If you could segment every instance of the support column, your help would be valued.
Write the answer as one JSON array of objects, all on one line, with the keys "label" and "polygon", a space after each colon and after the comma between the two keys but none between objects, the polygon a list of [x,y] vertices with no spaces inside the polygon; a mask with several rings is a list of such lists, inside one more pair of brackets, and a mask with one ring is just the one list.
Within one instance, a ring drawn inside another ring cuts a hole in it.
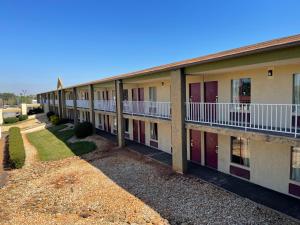
[{"label": "support column", "polygon": [[27,115],[27,104],[26,103],[22,103],[21,106],[21,115]]},{"label": "support column", "polygon": [[94,88],[92,84],[90,84],[89,87],[89,109],[90,117],[90,121],[92,124],[95,129],[95,118],[94,103]]},{"label": "support column", "polygon": [[53,110],[51,111],[55,112],[55,107],[56,109],[55,102],[55,92],[52,92],[52,100]]},{"label": "support column", "polygon": [[48,107],[48,111],[51,111],[50,102],[51,98],[50,100],[50,93],[47,93],[47,101]]},{"label": "support column", "polygon": [[61,100],[62,114],[62,118],[66,119],[67,118],[66,113],[66,101],[65,94],[65,90],[62,89],[61,92]]},{"label": "support column", "polygon": [[122,80],[116,80],[115,82],[116,100],[116,108],[117,124],[118,147],[124,147],[125,145],[125,130],[123,114],[123,85]]},{"label": "support column", "polygon": [[62,118],[63,117],[62,112],[62,97],[61,99],[62,95],[61,97],[62,90],[57,90],[58,105],[58,113],[60,118]]},{"label": "support column", "polygon": [[179,69],[171,72],[171,93],[172,115],[171,129],[172,137],[172,162],[173,170],[180,173],[185,173],[187,170],[187,150],[185,120],[185,116],[186,110],[185,112],[186,84],[186,78],[183,69]]},{"label": "support column", "polygon": [[77,105],[77,91],[75,87],[73,89],[73,103],[74,119],[74,124],[76,125],[78,122]]}]

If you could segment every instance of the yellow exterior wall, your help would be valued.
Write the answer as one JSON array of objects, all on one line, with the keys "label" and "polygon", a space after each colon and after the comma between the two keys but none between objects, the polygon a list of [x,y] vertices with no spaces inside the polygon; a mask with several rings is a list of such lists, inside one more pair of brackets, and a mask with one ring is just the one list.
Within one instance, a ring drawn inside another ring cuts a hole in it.
[{"label": "yellow exterior wall", "polygon": [[[284,65],[282,66],[265,67],[257,69],[251,69],[240,71],[227,72],[216,74],[205,74],[199,75],[187,76],[187,101],[189,96],[188,87],[189,83],[200,82],[201,84],[202,100],[204,93],[204,87],[203,82],[208,81],[218,81],[218,99],[220,103],[226,103],[231,102],[231,80],[235,79],[246,78],[251,78],[251,103],[268,103],[287,104],[291,104],[293,99],[292,93],[293,87],[293,74],[300,73],[300,65]],[[273,76],[271,79],[267,75],[268,69],[273,69]]]},{"label": "yellow exterior wall", "polygon": [[[289,183],[293,183],[297,184],[297,182],[290,180],[291,146],[275,143],[269,143],[251,140],[249,141],[250,157],[250,167],[244,167],[237,164],[231,163],[231,145],[230,136],[224,135],[218,135],[218,170],[225,173],[230,174],[229,168],[231,164],[232,165],[246,169],[250,170],[250,182],[254,183],[285,194],[289,194],[288,191],[288,187]],[[297,185],[300,185],[299,181]]]},{"label": "yellow exterior wall", "polygon": [[149,101],[149,87],[156,87],[157,91],[157,101],[160,102],[170,102],[170,81],[166,80],[164,80],[157,82],[153,82],[136,84],[130,83],[131,84],[125,83],[123,89],[126,90],[127,88],[128,92],[128,95],[129,101],[132,101],[132,89],[137,88],[144,88],[144,101]]}]

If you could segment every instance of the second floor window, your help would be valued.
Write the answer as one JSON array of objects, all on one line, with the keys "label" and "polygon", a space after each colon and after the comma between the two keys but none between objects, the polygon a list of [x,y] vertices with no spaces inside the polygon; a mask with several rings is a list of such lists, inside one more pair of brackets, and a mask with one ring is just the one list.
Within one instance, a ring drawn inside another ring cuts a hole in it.
[{"label": "second floor window", "polygon": [[250,157],[249,144],[249,140],[245,138],[237,137],[231,137],[231,162],[234,163],[244,166],[249,167],[250,165]]},{"label": "second floor window", "polygon": [[241,78],[243,79],[232,80],[231,91],[232,99],[232,103],[251,103],[251,79],[249,78]]},{"label": "second floor window", "polygon": [[123,99],[124,101],[128,101],[129,100],[128,97],[128,89],[124,89],[123,92]]},{"label": "second floor window", "polygon": [[297,181],[300,182],[300,148],[298,147],[292,147],[292,151],[291,158],[292,156],[291,163],[291,180]]},{"label": "second floor window", "polygon": [[157,100],[157,92],[156,87],[149,87],[149,101],[156,102]]},{"label": "second floor window", "polygon": [[293,103],[296,104],[300,104],[300,74],[294,74],[293,89]]}]

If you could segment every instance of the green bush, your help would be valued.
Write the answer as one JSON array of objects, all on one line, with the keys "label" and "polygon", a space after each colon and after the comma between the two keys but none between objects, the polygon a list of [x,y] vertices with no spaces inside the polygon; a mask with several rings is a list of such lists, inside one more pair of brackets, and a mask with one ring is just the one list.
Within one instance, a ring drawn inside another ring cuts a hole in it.
[{"label": "green bush", "polygon": [[60,123],[60,119],[57,115],[54,115],[50,116],[50,122],[54,125],[58,125]]},{"label": "green bush", "polygon": [[21,115],[18,117],[19,121],[27,120],[28,119],[28,115]]},{"label": "green bush", "polygon": [[20,120],[16,117],[6,117],[8,118],[4,118],[4,123],[6,124],[10,124],[18,122]]},{"label": "green bush", "polygon": [[52,111],[50,111],[46,114],[48,119],[49,121],[50,119],[50,117],[56,114]]},{"label": "green bush", "polygon": [[91,123],[87,122],[83,122],[78,124],[77,124],[74,129],[75,135],[78,138],[84,138],[88,136],[93,134],[93,125]]},{"label": "green bush", "polygon": [[25,151],[22,137],[20,132],[20,128],[16,127],[13,127],[9,129],[9,152],[9,156],[10,162],[14,168],[20,168],[24,165],[25,159]]}]

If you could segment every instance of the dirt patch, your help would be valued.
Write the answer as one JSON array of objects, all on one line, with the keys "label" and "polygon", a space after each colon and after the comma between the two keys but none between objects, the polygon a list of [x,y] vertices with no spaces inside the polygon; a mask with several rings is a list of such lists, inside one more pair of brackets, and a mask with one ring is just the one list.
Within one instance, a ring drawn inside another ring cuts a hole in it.
[{"label": "dirt patch", "polygon": [[56,189],[62,188],[66,186],[77,184],[79,182],[79,178],[76,176],[78,175],[73,172],[72,173],[64,174],[60,176],[54,178],[54,180],[50,181],[49,184],[54,186],[54,188],[58,188]]}]

